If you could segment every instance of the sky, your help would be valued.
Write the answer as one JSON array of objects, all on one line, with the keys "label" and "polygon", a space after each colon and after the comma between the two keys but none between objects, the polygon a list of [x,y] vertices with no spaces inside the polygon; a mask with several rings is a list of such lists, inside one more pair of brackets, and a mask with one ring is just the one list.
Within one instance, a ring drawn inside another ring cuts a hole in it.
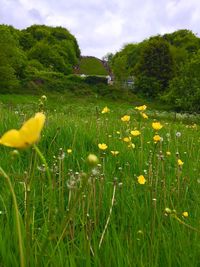
[{"label": "sky", "polygon": [[0,0],[0,24],[7,24],[19,29],[23,29],[34,24],[43,24],[51,26],[61,26],[66,28],[76,37],[83,56],[94,56],[101,58],[108,53],[115,53],[121,49],[126,43],[137,43],[154,35],[168,33],[181,29],[187,29],[191,30],[200,37],[200,0]]}]

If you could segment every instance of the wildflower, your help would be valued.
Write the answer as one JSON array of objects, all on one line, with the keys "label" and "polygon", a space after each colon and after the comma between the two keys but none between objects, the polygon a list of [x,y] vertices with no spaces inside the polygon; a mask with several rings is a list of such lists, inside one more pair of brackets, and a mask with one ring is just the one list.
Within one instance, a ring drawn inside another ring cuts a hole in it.
[{"label": "wildflower", "polygon": [[119,153],[119,151],[111,151],[111,153],[113,156],[117,156]]},{"label": "wildflower", "polygon": [[165,208],[165,214],[168,215],[172,213],[172,210],[168,208]]},{"label": "wildflower", "polygon": [[94,166],[98,164],[99,162],[98,157],[97,156],[93,154],[89,154],[87,158],[87,162],[91,165]]},{"label": "wildflower", "polygon": [[138,183],[142,185],[146,183],[146,180],[143,175],[141,175],[137,177],[138,181]]},{"label": "wildflower", "polygon": [[187,218],[189,215],[187,211],[185,211],[182,213],[183,217]]},{"label": "wildflower", "polygon": [[131,134],[134,136],[138,136],[142,133],[141,132],[137,130],[133,130],[132,132],[131,130]]},{"label": "wildflower", "polygon": [[178,165],[181,166],[185,163],[180,159],[178,159]]},{"label": "wildflower", "polygon": [[176,132],[176,137],[179,137],[177,138],[181,137],[181,132]]},{"label": "wildflower", "polygon": [[116,131],[117,134],[120,135],[120,131]]},{"label": "wildflower", "polygon": [[148,115],[145,114],[147,113],[140,112],[141,116],[145,119],[148,119]]},{"label": "wildflower", "polygon": [[47,100],[47,96],[46,95],[42,95],[41,98],[42,101],[46,101]]},{"label": "wildflower", "polygon": [[159,135],[155,135],[153,138],[154,142],[156,142],[156,143],[160,141],[161,141],[161,137]]},{"label": "wildflower", "polygon": [[135,148],[135,144],[134,143],[130,143],[129,145],[128,143],[128,148],[133,148],[134,149]]},{"label": "wildflower", "polygon": [[170,156],[171,154],[170,150],[169,152],[168,150],[166,153],[167,156]]},{"label": "wildflower", "polygon": [[130,116],[128,115],[123,115],[125,116],[121,117],[121,120],[124,122],[129,122],[130,120]]},{"label": "wildflower", "polygon": [[37,169],[41,172],[45,172],[46,171],[46,167],[45,164],[40,165],[42,166],[37,166]]},{"label": "wildflower", "polygon": [[103,114],[111,112],[110,111],[110,110],[106,105],[106,108],[105,106],[101,112]]},{"label": "wildflower", "polygon": [[145,111],[147,107],[146,105],[141,105],[143,106],[138,106],[134,108],[138,110],[141,111]]},{"label": "wildflower", "polygon": [[98,144],[99,149],[101,150],[105,150],[109,147],[104,143],[100,144]]},{"label": "wildflower", "polygon": [[10,130],[5,133],[0,139],[0,144],[10,147],[17,148],[25,148],[37,142],[40,138],[41,131],[44,125],[45,119],[45,115],[42,113],[36,113],[34,117],[31,118],[23,124],[23,125],[19,130],[13,129]]},{"label": "wildflower", "polygon": [[125,137],[124,136],[123,141],[129,143],[127,142],[131,142],[131,137]]},{"label": "wildflower", "polygon": [[58,160],[59,159],[60,160],[64,160],[65,156],[65,153],[61,147],[59,150]]},{"label": "wildflower", "polygon": [[152,128],[155,130],[160,130],[163,126],[159,123],[161,122],[153,122],[152,124]]},{"label": "wildflower", "polygon": [[72,153],[72,149],[68,148],[70,149],[67,149],[67,153],[70,154]]}]

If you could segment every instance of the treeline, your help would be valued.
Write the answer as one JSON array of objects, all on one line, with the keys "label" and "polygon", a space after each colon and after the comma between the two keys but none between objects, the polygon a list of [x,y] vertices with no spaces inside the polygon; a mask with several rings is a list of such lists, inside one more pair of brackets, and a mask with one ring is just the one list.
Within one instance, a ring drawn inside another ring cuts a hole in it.
[{"label": "treeline", "polygon": [[11,26],[4,25],[0,25],[0,92],[14,92],[19,90],[28,90],[32,91],[36,90],[44,84],[53,88],[63,87],[67,84],[66,75],[73,74],[73,67],[78,64],[80,56],[80,50],[76,39],[67,29],[60,27],[51,27],[43,25],[34,25],[20,31]]},{"label": "treeline", "polygon": [[186,30],[179,30],[169,34],[154,36],[149,38],[140,43],[128,44],[123,47],[121,51],[118,52],[114,55],[108,53],[107,58],[112,69],[115,77],[118,81],[123,81],[133,76],[134,81],[134,92],[150,98],[155,98],[160,99],[174,106],[178,110],[193,111],[200,112],[200,39],[192,31]]},{"label": "treeline", "polygon": [[[53,27],[42,25],[33,25],[23,30],[18,30],[11,26],[5,25],[0,25],[0,93],[28,92],[33,93],[42,90],[55,90],[62,91],[66,89],[70,90],[78,94],[95,93],[112,95],[117,90],[118,95],[121,92],[115,82],[115,87],[101,87],[102,83],[106,84],[106,78],[92,77],[84,79],[73,74],[80,60],[80,50],[76,38],[66,29],[62,27]],[[124,46],[121,50],[114,55],[109,53],[104,57],[108,62],[108,64],[114,74],[115,81],[123,82],[133,76],[134,82],[134,92],[145,97],[162,100],[171,105],[177,110],[193,111],[200,112],[200,39],[192,31],[186,30],[179,30],[169,34],[160,35],[151,37],[140,43],[128,44]]]}]

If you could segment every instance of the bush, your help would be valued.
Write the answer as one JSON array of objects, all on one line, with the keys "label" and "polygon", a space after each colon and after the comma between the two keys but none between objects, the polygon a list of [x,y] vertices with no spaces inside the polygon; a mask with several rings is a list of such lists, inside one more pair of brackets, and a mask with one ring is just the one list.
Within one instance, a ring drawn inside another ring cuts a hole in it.
[{"label": "bush", "polygon": [[92,85],[103,84],[107,84],[107,79],[106,77],[96,76],[87,76],[84,81],[85,81],[85,83]]},{"label": "bush", "polygon": [[167,93],[162,97],[162,99],[169,103],[173,104],[175,108],[180,110],[196,112],[200,112],[200,75],[199,77],[200,69],[200,51],[196,54],[189,60],[182,65],[179,72],[179,75],[172,80],[169,85],[169,89]]},{"label": "bush", "polygon": [[77,75],[73,74],[69,75],[65,77],[70,81],[77,82],[81,82],[79,83],[84,82],[85,78],[83,78]]},{"label": "bush", "polygon": [[150,97],[150,98],[154,97],[158,97],[161,90],[161,85],[159,81],[156,78],[152,77],[142,76],[138,76],[140,77],[135,78],[134,87],[134,92],[138,93],[144,96]]}]

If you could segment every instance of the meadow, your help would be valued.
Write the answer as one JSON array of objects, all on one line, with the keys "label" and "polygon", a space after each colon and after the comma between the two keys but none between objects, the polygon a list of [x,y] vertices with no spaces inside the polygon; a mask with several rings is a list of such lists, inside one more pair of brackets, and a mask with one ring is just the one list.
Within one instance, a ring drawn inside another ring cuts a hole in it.
[{"label": "meadow", "polygon": [[56,94],[45,97],[18,95],[0,95],[0,136],[10,129],[18,129],[38,112],[44,112],[47,117],[38,142],[27,148],[19,149],[0,145],[0,266],[8,267],[13,266],[61,266],[65,267],[86,266],[117,267],[130,266],[147,267],[166,266],[177,267],[200,266],[200,138],[199,115],[178,114],[157,110],[146,103],[136,103],[115,101],[92,97],[80,98]]}]

